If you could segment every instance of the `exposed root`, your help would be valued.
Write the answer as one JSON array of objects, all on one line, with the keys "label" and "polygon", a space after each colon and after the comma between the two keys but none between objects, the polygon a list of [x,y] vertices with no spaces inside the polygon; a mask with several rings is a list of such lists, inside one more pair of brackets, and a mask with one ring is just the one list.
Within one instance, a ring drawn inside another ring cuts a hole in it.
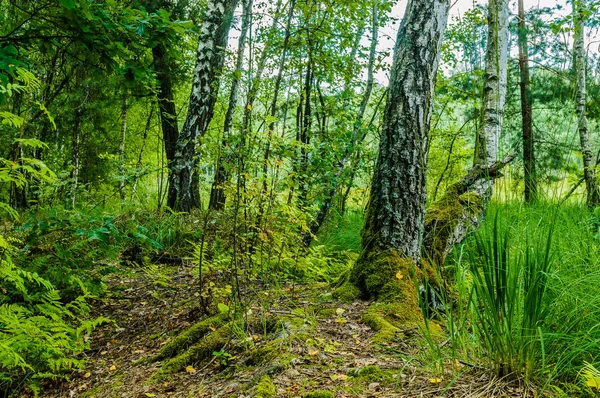
[{"label": "exposed root", "polygon": [[223,326],[229,321],[229,316],[226,314],[220,313],[195,324],[180,334],[162,348],[160,352],[154,357],[149,359],[148,362],[153,362],[175,357],[196,344],[212,330],[214,330]]},{"label": "exposed root", "polygon": [[254,391],[253,398],[270,398],[276,396],[277,390],[271,379],[268,375],[261,376],[261,378]]},{"label": "exposed root", "polygon": [[232,325],[228,323],[210,334],[199,343],[191,347],[179,355],[172,358],[165,363],[157,376],[160,378],[162,375],[179,372],[184,369],[189,365],[195,365],[210,357],[214,351],[219,351],[230,341],[232,334]]}]

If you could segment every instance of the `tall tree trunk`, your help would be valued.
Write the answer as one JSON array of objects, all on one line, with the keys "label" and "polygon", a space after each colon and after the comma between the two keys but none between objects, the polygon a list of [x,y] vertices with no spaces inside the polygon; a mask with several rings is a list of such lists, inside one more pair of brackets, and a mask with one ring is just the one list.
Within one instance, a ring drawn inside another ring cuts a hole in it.
[{"label": "tall tree trunk", "polygon": [[[346,164],[355,152],[359,139],[359,135],[362,125],[362,121],[373,89],[374,81],[374,67],[378,37],[378,13],[377,4],[374,3],[372,11],[372,25],[371,29],[372,33],[367,72],[367,79],[365,91],[353,127],[351,139],[338,164],[330,184],[326,189],[325,197],[316,216],[312,221],[308,232],[303,235],[303,242],[305,247],[309,247],[327,216],[331,207],[340,182],[340,178],[346,170]],[[361,29],[358,37],[352,52],[351,59],[355,58],[359,43],[363,30]],[[349,87],[349,81],[345,85]]]},{"label": "tall tree trunk", "polygon": [[[506,163],[498,161],[498,146],[502,126],[507,84],[508,32],[509,0],[490,0],[488,10],[488,43],[486,51],[481,127],[477,135],[473,170],[461,181],[449,187],[443,197],[428,208],[425,226],[425,255],[436,264],[442,264],[454,245],[462,241],[468,234],[477,228],[485,212],[486,205],[492,193],[494,179],[499,176],[498,168]],[[479,178],[473,179],[474,174]]]},{"label": "tall tree trunk", "polygon": [[181,132],[177,139],[175,153],[170,178],[168,201],[168,206],[174,210],[185,211],[200,207],[198,176],[196,172],[198,140],[203,137],[213,116],[219,87],[219,78],[224,64],[227,42],[234,11],[238,0],[209,0],[200,29],[197,52],[196,65],[190,97],[187,117]]},{"label": "tall tree trunk", "polygon": [[153,67],[156,74],[158,89],[157,95],[162,132],[167,163],[170,173],[172,172],[173,163],[175,156],[177,140],[179,133],[173,90],[173,83],[171,77],[172,62],[163,43],[159,43],[152,49],[153,63]]},{"label": "tall tree trunk", "polygon": [[239,93],[239,89],[242,73],[247,34],[252,20],[252,12],[253,0],[242,0],[243,4],[243,12],[241,32],[238,42],[236,65],[230,93],[227,111],[225,116],[221,152],[217,161],[217,165],[214,180],[211,189],[209,204],[209,209],[220,211],[224,209],[226,200],[225,189],[225,185],[229,179],[229,170],[232,166],[232,157],[229,151],[229,142],[228,137],[232,129],[234,113],[237,105]]},{"label": "tall tree trunk", "polygon": [[[267,179],[271,142],[276,125],[276,118],[278,107],[279,91],[280,93],[283,76],[286,63],[290,36],[291,36],[291,26],[295,8],[296,0],[290,0],[284,37],[281,54],[279,61],[278,70],[274,90],[269,109],[269,113],[268,134],[263,153],[262,176],[262,184],[260,194],[258,200],[255,234],[250,250],[254,250],[259,232],[262,226],[262,222],[264,215],[264,199],[267,195],[268,187]],[[250,123],[250,112],[245,115],[244,127],[248,130]]]},{"label": "tall tree trunk", "polygon": [[530,76],[528,52],[528,38],[524,8],[524,0],[518,0],[518,7],[519,16],[518,29],[519,59],[522,126],[523,156],[524,170],[524,195],[526,203],[531,203],[535,201],[537,196],[537,186],[535,166],[535,159],[533,127],[532,106],[532,98],[530,84]]},{"label": "tall tree trunk", "polygon": [[587,99],[586,86],[586,80],[587,58],[585,48],[585,0],[573,0],[573,11],[575,32],[574,37],[574,46],[573,50],[575,67],[575,72],[577,81],[576,104],[576,111],[578,119],[578,128],[583,164],[584,176],[587,192],[587,203],[589,207],[597,207],[600,203],[600,193],[598,189],[595,169],[594,158],[591,146],[586,114],[586,103]]},{"label": "tall tree trunk", "polygon": [[402,318],[398,323],[411,323],[421,319],[415,283],[411,274],[419,260],[424,229],[426,194],[427,148],[440,49],[448,18],[449,0],[409,0],[398,34],[391,73],[378,156],[366,212],[365,224],[361,233],[361,255],[352,270],[348,282],[339,289],[357,289],[362,297],[377,297],[383,301],[393,301],[399,304],[398,312]]},{"label": "tall tree trunk", "polygon": [[150,130],[154,113],[154,105],[153,101],[150,105],[150,111],[146,123],[142,139],[142,145],[139,152],[137,161],[136,166],[136,171],[132,185],[130,200],[132,202],[134,201],[137,191],[137,187],[141,174],[142,169],[144,152],[147,144],[148,134]]},{"label": "tall tree trunk", "polygon": [[127,127],[127,121],[128,107],[127,94],[125,90],[122,97],[121,116],[121,132],[119,150],[119,172],[120,176],[119,185],[119,192],[121,200],[125,200],[125,146]]}]

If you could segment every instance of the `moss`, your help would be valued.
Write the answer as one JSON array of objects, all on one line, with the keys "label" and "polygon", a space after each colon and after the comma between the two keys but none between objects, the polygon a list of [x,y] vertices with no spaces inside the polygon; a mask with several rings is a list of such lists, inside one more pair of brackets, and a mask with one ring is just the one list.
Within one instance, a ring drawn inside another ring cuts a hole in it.
[{"label": "moss", "polygon": [[425,226],[426,232],[424,245],[427,249],[428,254],[435,263],[442,264],[449,249],[447,245],[457,226],[464,217],[470,218],[479,217],[482,213],[484,200],[480,195],[474,192],[467,192],[459,195],[459,185],[453,185],[447,190],[445,195],[438,201],[429,206],[425,218]]},{"label": "moss", "polygon": [[159,373],[164,374],[176,373],[182,370],[187,366],[196,364],[211,356],[213,351],[218,351],[225,346],[231,337],[232,328],[230,324],[226,324],[209,335],[197,344],[191,347],[183,353],[171,359],[163,365]]},{"label": "moss", "polygon": [[321,390],[320,390],[308,393],[303,396],[305,398],[333,398],[335,397],[333,393],[329,391]]},{"label": "moss", "polygon": [[341,302],[346,303],[351,303],[355,301],[361,297],[361,292],[357,286],[350,282],[347,280],[333,292],[333,298]]},{"label": "moss", "polygon": [[359,369],[357,373],[357,376],[369,376],[374,375],[380,373],[380,369],[378,366],[374,365],[369,365]]},{"label": "moss", "polygon": [[363,315],[363,322],[372,329],[375,333],[372,339],[373,342],[380,344],[388,343],[392,342],[396,338],[396,334],[400,332],[400,329],[393,325],[385,319],[379,314],[375,311],[368,309]]},{"label": "moss", "polygon": [[267,363],[272,361],[280,356],[282,352],[281,347],[281,343],[278,339],[274,341],[271,341],[261,346],[256,348],[249,351],[245,363],[246,366],[255,366]]},{"label": "moss", "polygon": [[276,396],[277,391],[276,387],[273,383],[271,379],[268,375],[261,376],[261,378],[254,391],[253,398],[268,398]]},{"label": "moss", "polygon": [[168,358],[172,358],[184,351],[189,347],[194,345],[204,337],[208,333],[215,328],[219,328],[226,324],[229,320],[228,315],[221,313],[197,323],[184,331],[163,347],[159,353],[149,361],[158,361]]}]

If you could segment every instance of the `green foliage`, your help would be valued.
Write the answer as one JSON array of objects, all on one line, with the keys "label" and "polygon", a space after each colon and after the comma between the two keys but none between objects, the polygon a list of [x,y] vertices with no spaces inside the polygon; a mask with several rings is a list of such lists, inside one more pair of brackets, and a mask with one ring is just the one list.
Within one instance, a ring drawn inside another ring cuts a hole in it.
[{"label": "green foliage", "polygon": [[75,357],[89,346],[87,336],[93,328],[106,321],[105,317],[86,321],[89,310],[86,300],[90,293],[84,290],[83,294],[70,301],[63,301],[59,291],[55,289],[51,282],[41,277],[36,273],[17,267],[12,260],[18,241],[0,236],[0,322],[0,387],[8,391],[14,386],[24,383],[35,392],[39,392],[39,384],[42,379],[61,377],[70,371],[83,368],[83,361]]},{"label": "green foliage", "polygon": [[528,239],[524,242],[523,253],[516,252],[508,230],[500,230],[498,214],[496,214],[491,235],[477,234],[474,250],[470,254],[469,264],[473,280],[474,304],[476,308],[473,312],[473,322],[481,343],[488,353],[490,363],[500,377],[514,373],[525,374],[528,378],[536,370],[544,366],[544,345],[542,329],[550,304],[547,297],[547,279],[552,267],[551,245],[552,231],[550,230],[546,239],[530,244]]}]

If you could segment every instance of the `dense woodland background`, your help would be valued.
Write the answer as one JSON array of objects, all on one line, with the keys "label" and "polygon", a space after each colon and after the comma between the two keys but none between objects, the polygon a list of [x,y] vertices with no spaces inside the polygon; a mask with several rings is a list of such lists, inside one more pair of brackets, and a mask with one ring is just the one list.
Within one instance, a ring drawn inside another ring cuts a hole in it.
[{"label": "dense woodland background", "polygon": [[[579,0],[544,8],[527,1],[489,0],[448,18],[447,0],[410,0],[402,20],[396,1],[239,0],[55,1],[0,0],[0,396],[59,395],[57,387],[88,380],[94,336],[121,329],[104,304],[118,296],[118,280],[139,280],[151,285],[156,307],[176,289],[187,289],[192,320],[154,333],[164,340],[144,362],[162,361],[161,382],[170,374],[217,364],[220,372],[231,372],[239,355],[264,347],[239,337],[255,335],[259,314],[248,315],[259,301],[266,344],[271,348],[290,337],[276,330],[296,327],[285,316],[266,322],[276,296],[292,297],[305,286],[319,307],[369,301],[356,320],[370,330],[373,343],[391,352],[405,339],[414,340],[417,371],[428,384],[448,389],[470,371],[519,385],[519,395],[592,396],[600,391],[600,195],[598,186],[600,99],[599,2]],[[252,379],[239,396],[281,396],[276,372]],[[359,370],[326,389],[348,395],[348,377],[364,390],[369,383]],[[184,287],[176,284],[175,270],[185,268],[191,277]],[[182,357],[182,347],[197,347],[196,356]],[[299,328],[297,341],[306,341],[312,332]],[[376,382],[401,388],[384,374]]]}]

